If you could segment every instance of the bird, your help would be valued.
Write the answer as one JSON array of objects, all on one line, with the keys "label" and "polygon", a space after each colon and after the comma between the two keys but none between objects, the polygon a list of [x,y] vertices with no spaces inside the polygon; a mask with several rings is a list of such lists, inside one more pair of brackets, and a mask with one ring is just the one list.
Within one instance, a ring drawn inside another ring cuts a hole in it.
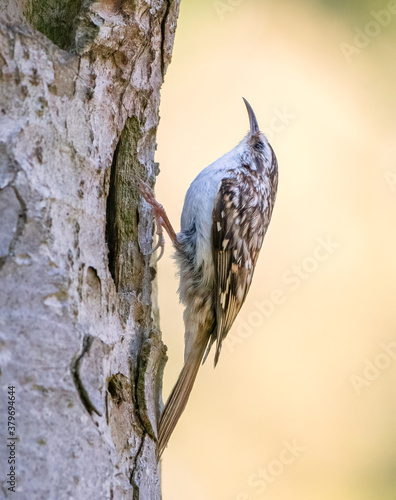
[{"label": "bird", "polygon": [[152,189],[143,181],[138,182],[143,199],[152,206],[159,237],[153,251],[160,247],[162,256],[165,242],[163,232],[163,227],[173,243],[180,279],[178,292],[184,305],[185,345],[183,367],[160,416],[158,429],[156,455],[159,460],[186,406],[200,366],[206,359],[215,342],[214,367],[218,362],[223,343],[245,300],[251,284],[257,260],[272,214],[276,198],[278,182],[278,164],[276,156],[266,136],[261,132],[254,112],[248,101],[243,98],[248,113],[250,128],[249,132],[237,146],[200,172],[187,191],[181,216],[181,229],[179,233],[175,232],[162,205],[156,200]]}]

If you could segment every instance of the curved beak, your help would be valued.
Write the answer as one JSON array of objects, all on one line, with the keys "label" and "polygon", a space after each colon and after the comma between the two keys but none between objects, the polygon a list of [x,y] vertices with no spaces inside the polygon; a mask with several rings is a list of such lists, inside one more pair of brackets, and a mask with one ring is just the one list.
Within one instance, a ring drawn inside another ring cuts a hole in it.
[{"label": "curved beak", "polygon": [[259,126],[254,112],[251,106],[248,101],[244,98],[243,99],[244,101],[247,109],[250,123],[250,136],[256,135],[256,134],[260,132]]}]

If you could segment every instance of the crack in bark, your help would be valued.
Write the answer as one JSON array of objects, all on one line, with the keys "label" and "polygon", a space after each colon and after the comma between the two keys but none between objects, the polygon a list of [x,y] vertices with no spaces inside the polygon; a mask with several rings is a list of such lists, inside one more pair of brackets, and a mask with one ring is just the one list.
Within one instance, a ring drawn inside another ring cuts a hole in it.
[{"label": "crack in bark", "polygon": [[24,200],[20,194],[17,188],[10,182],[6,187],[10,186],[14,192],[17,199],[21,207],[19,212],[18,217],[15,233],[13,237],[10,242],[9,247],[8,254],[0,258],[0,271],[9,258],[13,256],[18,241],[22,235],[26,223],[27,217],[27,208],[26,204]]},{"label": "crack in bark", "polygon": [[116,275],[115,271],[117,250],[116,233],[115,223],[116,217],[116,208],[115,204],[116,200],[116,188],[115,184],[116,170],[118,156],[120,144],[120,139],[114,153],[110,172],[109,189],[106,204],[106,241],[108,248],[108,264],[110,273],[117,288]]},{"label": "crack in bark", "polygon": [[[138,391],[139,369],[139,361],[137,360],[135,364],[137,365],[137,370],[134,370],[134,363],[132,359],[130,359],[130,379],[132,383],[133,380],[133,385],[131,384],[131,392],[133,407],[133,411],[137,422],[138,422],[142,432],[142,436],[147,433],[144,423],[141,417],[139,405]],[[140,349],[138,358],[139,360],[140,354]]]},{"label": "crack in bark", "polygon": [[166,23],[170,9],[171,3],[172,0],[165,0],[166,6],[165,12],[161,22],[161,66],[162,80],[164,81],[166,70],[165,65],[166,67],[165,60],[165,52],[166,30]]},{"label": "crack in bark", "polygon": [[130,483],[133,489],[133,500],[139,500],[140,496],[140,488],[137,483],[134,477],[135,473],[139,470],[138,464],[138,460],[143,450],[145,437],[146,437],[146,433],[143,433],[141,440],[141,442],[137,452],[134,458],[133,464],[131,468],[130,481]]},{"label": "crack in bark", "polygon": [[4,257],[0,257],[0,272],[1,270],[5,264],[7,260],[7,256],[2,256]]},{"label": "crack in bark", "polygon": [[87,335],[88,336],[84,336],[82,350],[80,354],[76,354],[73,358],[71,362],[70,367],[74,384],[79,395],[81,401],[88,413],[92,416],[92,412],[94,412],[101,417],[102,415],[96,408],[90,399],[88,393],[81,380],[79,371],[81,362],[83,358],[89,351],[91,347],[95,337]]},{"label": "crack in bark", "polygon": [[108,397],[108,391],[106,391],[105,394],[105,412],[106,424],[108,427],[109,423],[109,414]]},{"label": "crack in bark", "polygon": [[118,297],[118,310],[122,324],[126,327],[132,306],[136,306],[135,322],[139,323],[147,317],[145,307],[149,302],[140,299],[144,294],[149,297],[149,290],[145,291],[146,268],[149,260],[141,254],[139,247],[139,228],[137,222],[138,208],[142,198],[132,180],[136,177],[143,177],[145,170],[144,165],[139,161],[138,152],[139,142],[144,134],[142,124],[136,116],[126,119],[125,125],[114,153],[112,165],[110,172],[109,187],[106,205],[106,239],[109,252],[109,270],[114,281]]},{"label": "crack in bark", "polygon": [[15,247],[18,240],[22,235],[27,218],[27,207],[25,202],[18,190],[15,186],[12,186],[15,194],[20,204],[21,208],[20,213],[19,211],[17,226],[14,238],[11,242],[10,247],[10,254],[14,252]]}]

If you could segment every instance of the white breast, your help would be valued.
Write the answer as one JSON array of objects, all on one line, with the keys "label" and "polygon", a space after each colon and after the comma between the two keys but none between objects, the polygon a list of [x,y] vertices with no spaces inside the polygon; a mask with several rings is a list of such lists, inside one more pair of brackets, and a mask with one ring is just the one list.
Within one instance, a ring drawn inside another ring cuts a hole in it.
[{"label": "white breast", "polygon": [[202,266],[204,280],[210,283],[214,272],[211,247],[211,237],[212,215],[215,199],[219,190],[222,180],[230,176],[233,170],[241,167],[241,153],[243,150],[243,141],[242,143],[207,167],[194,179],[188,190],[186,195],[181,218],[181,231],[188,231],[195,223],[196,233],[196,254],[195,268],[197,269]]}]

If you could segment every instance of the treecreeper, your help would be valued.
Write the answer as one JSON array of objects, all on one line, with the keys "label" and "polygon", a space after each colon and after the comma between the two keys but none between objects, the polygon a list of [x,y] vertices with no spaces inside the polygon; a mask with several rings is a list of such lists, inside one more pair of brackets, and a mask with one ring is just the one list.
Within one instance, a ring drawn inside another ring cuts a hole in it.
[{"label": "treecreeper", "polygon": [[278,181],[278,168],[276,156],[265,135],[260,131],[254,111],[248,102],[244,99],[250,122],[250,132],[236,147],[200,172],[187,191],[181,217],[181,231],[176,234],[162,206],[156,200],[153,192],[144,182],[139,181],[140,191],[145,199],[153,208],[159,238],[154,250],[161,246],[161,258],[164,246],[163,227],[168,234],[173,244],[180,277],[179,294],[184,307],[185,343],[184,366],[161,414],[158,430],[157,459],[161,456],[179,419],[185,408],[201,363],[206,360],[211,348],[215,344],[214,366],[218,362],[223,342],[228,333],[244,302],[251,284],[258,256],[271,218],[276,197]]}]

